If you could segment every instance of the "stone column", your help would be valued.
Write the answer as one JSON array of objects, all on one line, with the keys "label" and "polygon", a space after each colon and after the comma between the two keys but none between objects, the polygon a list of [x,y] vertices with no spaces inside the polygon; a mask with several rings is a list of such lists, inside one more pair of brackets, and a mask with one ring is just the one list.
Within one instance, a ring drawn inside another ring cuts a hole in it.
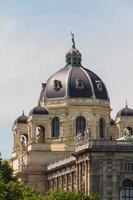
[{"label": "stone column", "polygon": [[68,188],[68,174],[65,174],[66,184],[66,191]]},{"label": "stone column", "polygon": [[78,193],[79,189],[79,164],[77,162],[76,167],[76,190]]},{"label": "stone column", "polygon": [[71,185],[71,191],[73,191],[73,173],[71,171],[70,175],[71,179],[70,187]]},{"label": "stone column", "polygon": [[76,191],[76,172],[73,172],[73,183],[74,185],[73,190]]},{"label": "stone column", "polygon": [[81,163],[79,163],[79,191],[81,191]]},{"label": "stone column", "polygon": [[51,180],[51,189],[55,188],[54,187],[54,183],[52,178]]},{"label": "stone column", "polygon": [[118,171],[117,165],[117,161],[115,160],[113,161],[112,162],[113,166],[112,167],[112,198],[113,200],[117,200],[119,197],[119,193],[117,185],[117,173],[118,175],[117,169]]},{"label": "stone column", "polygon": [[52,189],[52,180],[48,180],[50,181],[50,188],[47,189]]},{"label": "stone column", "polygon": [[31,144],[32,142],[32,136],[31,125],[29,125],[28,128],[28,144]]},{"label": "stone column", "polygon": [[108,197],[107,192],[107,163],[104,159],[103,161],[103,200],[107,200],[107,195]]},{"label": "stone column", "polygon": [[47,190],[51,189],[51,184],[50,180],[47,181],[46,190],[49,191]]},{"label": "stone column", "polygon": [[59,178],[57,176],[57,188],[59,188]]},{"label": "stone column", "polygon": [[85,163],[85,194],[88,194],[88,160],[86,160]]},{"label": "stone column", "polygon": [[37,126],[33,125],[31,127],[31,134],[32,132],[31,139],[31,143],[36,143],[36,127]]},{"label": "stone column", "polygon": [[63,176],[61,176],[61,189],[63,189]]},{"label": "stone column", "polygon": [[55,179],[55,188],[57,188],[58,187],[57,182],[57,176]]}]

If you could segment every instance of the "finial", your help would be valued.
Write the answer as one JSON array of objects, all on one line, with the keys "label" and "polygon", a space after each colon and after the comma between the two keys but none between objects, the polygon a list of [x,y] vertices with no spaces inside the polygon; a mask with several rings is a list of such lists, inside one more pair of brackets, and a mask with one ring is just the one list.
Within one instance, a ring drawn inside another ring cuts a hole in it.
[{"label": "finial", "polygon": [[72,47],[75,48],[75,42],[74,37],[75,37],[73,33],[72,32],[71,30],[72,42]]},{"label": "finial", "polygon": [[127,100],[126,98],[126,103],[125,107],[128,108],[128,105]]},{"label": "finial", "polygon": [[23,117],[25,115],[24,111],[23,109],[22,113]]}]

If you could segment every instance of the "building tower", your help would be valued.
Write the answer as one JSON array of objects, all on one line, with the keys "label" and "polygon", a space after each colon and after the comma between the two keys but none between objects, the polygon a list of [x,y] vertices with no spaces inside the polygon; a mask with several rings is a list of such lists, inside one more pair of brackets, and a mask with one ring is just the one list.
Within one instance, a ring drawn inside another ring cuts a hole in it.
[{"label": "building tower", "polygon": [[102,80],[93,72],[82,66],[82,58],[81,54],[77,49],[75,44],[74,35],[72,35],[72,46],[66,55],[66,62],[65,66],[51,76],[46,82],[42,84],[42,88],[37,106],[30,111],[28,117],[24,114],[15,120],[13,127],[13,133],[14,139],[12,163],[13,163],[14,174],[18,176],[20,180],[37,187],[42,194],[46,191],[46,165],[51,162],[61,159],[70,155],[75,149],[75,145],[77,141],[77,134],[84,134],[84,131],[89,128],[92,134],[92,139],[96,139],[100,140],[109,139],[111,135],[110,128],[110,101],[106,87]]}]

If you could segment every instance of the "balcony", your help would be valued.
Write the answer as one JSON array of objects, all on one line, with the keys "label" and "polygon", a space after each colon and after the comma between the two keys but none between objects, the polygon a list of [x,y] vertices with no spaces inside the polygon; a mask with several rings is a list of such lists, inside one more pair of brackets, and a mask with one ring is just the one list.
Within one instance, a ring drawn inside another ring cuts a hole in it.
[{"label": "balcony", "polygon": [[91,151],[98,151],[96,150],[103,151],[107,151],[105,150],[110,151],[132,151],[133,153],[133,141],[117,140],[104,140],[106,139],[92,140],[91,139],[86,141],[86,140],[78,142],[76,145],[75,152],[77,152],[82,151],[87,149]]}]

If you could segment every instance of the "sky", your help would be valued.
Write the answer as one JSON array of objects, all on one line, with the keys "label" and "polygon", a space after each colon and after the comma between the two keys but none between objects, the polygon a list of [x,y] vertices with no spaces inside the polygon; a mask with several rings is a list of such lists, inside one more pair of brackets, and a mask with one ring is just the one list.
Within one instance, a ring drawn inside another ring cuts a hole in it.
[{"label": "sky", "polygon": [[38,100],[41,89],[41,83],[46,81],[54,73],[65,65],[65,54],[71,47],[71,30],[75,35],[76,48],[82,53],[82,65],[96,73],[105,83],[110,97],[112,111],[111,116],[115,118],[116,113],[125,106],[126,99],[130,108],[133,108],[133,21],[133,0],[74,0],[34,0],[0,0],[0,150],[3,158],[10,158],[12,153],[12,145],[13,141],[12,132],[12,126],[15,119],[22,114],[23,109],[27,116],[31,109],[37,105]]}]

